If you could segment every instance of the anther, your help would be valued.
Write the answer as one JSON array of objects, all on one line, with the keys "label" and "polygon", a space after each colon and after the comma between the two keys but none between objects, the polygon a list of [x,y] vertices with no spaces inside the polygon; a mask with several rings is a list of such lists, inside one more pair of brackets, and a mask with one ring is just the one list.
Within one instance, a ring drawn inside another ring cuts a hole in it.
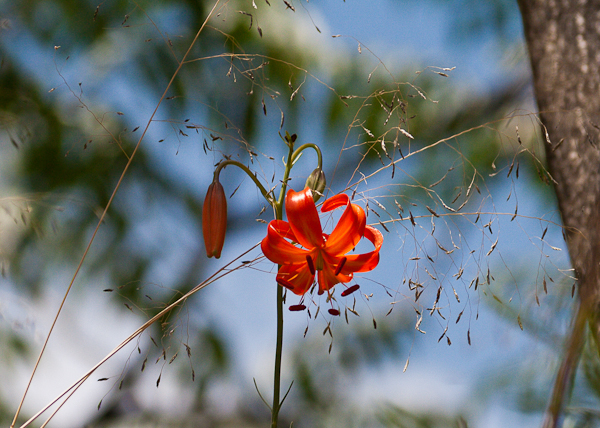
[{"label": "anther", "polygon": [[347,260],[347,258],[345,257],[343,257],[337,267],[334,273],[335,277],[336,276],[340,273],[344,266]]},{"label": "anther", "polygon": [[354,285],[348,288],[341,293],[342,298],[351,294],[360,288],[361,287],[357,284]]},{"label": "anther", "polygon": [[308,255],[306,255],[306,261],[311,274],[314,275],[315,275],[315,267],[312,258]]},{"label": "anther", "polygon": [[277,283],[286,288],[290,290],[293,290],[294,288],[293,284],[292,284],[288,281],[282,278],[277,278],[276,281]]}]

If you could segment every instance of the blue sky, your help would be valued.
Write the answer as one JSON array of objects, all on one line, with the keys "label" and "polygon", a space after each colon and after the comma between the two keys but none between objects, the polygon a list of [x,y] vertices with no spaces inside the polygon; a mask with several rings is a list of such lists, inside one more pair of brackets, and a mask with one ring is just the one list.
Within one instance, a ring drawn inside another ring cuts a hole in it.
[{"label": "blue sky", "polygon": [[[473,37],[454,27],[456,12],[465,13],[458,2],[335,1],[314,1],[296,1],[297,13],[300,17],[308,10],[314,22],[323,32],[319,35],[305,20],[300,32],[310,41],[325,45],[323,51],[332,54],[338,49],[346,55],[358,55],[358,42],[362,47],[365,64],[375,61],[366,51],[367,47],[392,69],[412,68],[416,71],[428,66],[455,67],[447,84],[484,94],[503,80],[528,72],[522,49],[520,22],[511,23],[509,32],[513,38],[499,43],[491,32],[481,31]],[[538,426],[539,419],[516,412],[513,404],[495,396],[484,408],[471,408],[469,404],[490,369],[511,366],[536,356],[548,357],[544,345],[490,308],[490,296],[473,294],[469,322],[473,344],[467,346],[464,323],[448,331],[454,342],[450,347],[437,341],[443,326],[437,320],[425,319],[422,328],[430,334],[415,333],[407,373],[402,372],[406,359],[386,361],[383,367],[365,369],[356,380],[356,403],[368,408],[383,400],[414,408],[473,412],[474,427]],[[219,406],[219,394],[225,391],[233,397],[252,392],[251,378],[256,378],[261,387],[268,388],[271,377],[274,342],[274,316],[273,267],[264,261],[259,271],[244,271],[203,291],[203,306],[217,319],[222,320],[220,327],[232,342],[238,373],[245,381],[220,386],[212,395],[213,405]],[[148,144],[148,152],[156,161],[156,167],[197,186],[201,194],[213,175],[203,173],[211,168],[214,158],[203,156],[201,147]],[[180,218],[168,231],[162,217],[152,217],[147,224],[140,222],[140,242],[167,235],[174,239],[163,244],[175,250],[166,255],[151,276],[158,286],[166,285],[193,248],[193,236],[186,235],[186,219]],[[497,250],[519,269],[515,259],[530,257],[536,265],[540,256],[535,250],[514,255],[513,248],[528,248],[534,239],[525,235],[524,229],[533,236],[542,233],[526,221],[520,230],[517,223],[501,220],[507,240],[500,243]],[[139,105],[152,105],[146,95],[117,76],[105,82],[104,92],[110,101],[137,100],[123,103],[122,110],[142,122],[149,113]],[[157,390],[149,387],[156,380],[148,374],[146,383],[137,388],[145,398],[147,408],[158,406],[175,413],[188,405],[176,382],[169,384],[167,374],[164,386]],[[406,262],[402,239],[402,226],[397,235],[386,240],[386,249],[376,278],[381,282],[401,285],[397,270],[385,268]],[[54,52],[26,38],[20,41],[34,54],[22,65],[44,85],[48,84],[47,71],[38,64],[50,64]],[[209,268],[217,268],[262,238],[262,232],[253,226],[248,233],[228,236],[222,259],[208,263]],[[59,416],[63,426],[76,426],[89,415],[79,410],[82,403],[94,409],[102,389],[95,385],[94,392],[74,400]],[[87,329],[97,335],[97,346],[83,357],[86,363],[103,356],[122,324],[110,323],[101,326],[87,325]],[[539,216],[552,214],[553,207],[529,187],[520,186],[520,212]],[[287,317],[286,344],[301,345],[307,317],[290,313]],[[69,80],[84,76],[90,71],[86,56],[75,54],[65,72]],[[361,309],[385,315],[389,306],[389,299],[381,293]],[[79,320],[91,313],[100,314],[109,308],[103,300],[93,310],[88,306],[68,312],[68,319]],[[510,189],[501,186],[495,199],[497,212],[512,212],[514,204],[504,201]],[[258,192],[242,191],[230,203],[249,206],[258,202]],[[60,349],[81,349],[73,338],[58,335]],[[45,331],[51,314],[43,312],[38,315],[36,334]],[[58,284],[57,289],[67,282],[68,273],[57,271],[48,281]],[[163,137],[164,125],[153,128],[148,140],[154,142]],[[317,340],[322,326],[316,321],[308,340]],[[556,229],[549,232],[548,239],[560,242],[560,233]],[[84,302],[98,295],[81,291]],[[565,265],[564,253],[556,259],[560,267]],[[56,291],[50,291],[50,302],[57,303]],[[323,340],[321,352],[325,355],[329,343]],[[56,381],[51,376],[40,390]],[[51,361],[61,359],[59,352],[49,357]],[[136,320],[129,317],[127,323],[131,329]],[[124,359],[119,359],[112,369],[124,364]],[[85,364],[76,365],[78,373],[85,369]],[[35,407],[45,400],[36,396]],[[330,39],[336,33],[348,37]],[[68,372],[69,361],[64,361],[64,371]],[[475,310],[480,310],[479,320],[475,319]],[[180,213],[171,213],[167,215],[177,217]],[[344,328],[341,322],[335,328]]]}]

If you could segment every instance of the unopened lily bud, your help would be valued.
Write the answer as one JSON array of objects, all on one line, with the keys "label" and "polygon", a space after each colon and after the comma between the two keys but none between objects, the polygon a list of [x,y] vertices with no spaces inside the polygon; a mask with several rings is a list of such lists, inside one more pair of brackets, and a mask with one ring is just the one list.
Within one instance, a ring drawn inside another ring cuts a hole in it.
[{"label": "unopened lily bud", "polygon": [[227,203],[223,187],[216,178],[209,187],[204,202],[202,223],[203,233],[207,257],[214,257],[219,258],[224,244],[225,235],[227,223]]},{"label": "unopened lily bud", "polygon": [[314,202],[317,202],[320,197],[321,197],[326,186],[326,180],[325,175],[321,168],[316,168],[309,176],[306,181],[305,187],[307,187],[311,189]]}]

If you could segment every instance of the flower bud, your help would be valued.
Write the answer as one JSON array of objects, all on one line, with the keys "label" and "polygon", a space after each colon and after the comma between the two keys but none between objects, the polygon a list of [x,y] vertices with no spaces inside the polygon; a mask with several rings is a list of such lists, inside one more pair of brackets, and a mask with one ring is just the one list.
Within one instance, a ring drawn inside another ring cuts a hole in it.
[{"label": "flower bud", "polygon": [[206,196],[203,207],[202,226],[207,257],[214,257],[219,258],[224,244],[225,235],[227,223],[227,204],[223,186],[216,178],[209,187]]},{"label": "flower bud", "polygon": [[305,187],[307,187],[311,189],[314,202],[318,201],[326,187],[326,180],[325,175],[321,168],[316,168],[309,176],[306,181]]}]

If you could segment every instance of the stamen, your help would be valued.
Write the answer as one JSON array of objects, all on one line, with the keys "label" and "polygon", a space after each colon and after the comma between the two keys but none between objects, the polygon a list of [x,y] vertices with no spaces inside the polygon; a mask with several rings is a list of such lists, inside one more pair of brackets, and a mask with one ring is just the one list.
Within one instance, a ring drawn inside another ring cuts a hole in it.
[{"label": "stamen", "polygon": [[333,315],[334,316],[339,316],[340,312],[339,310],[331,308],[331,309],[328,310],[329,314]]},{"label": "stamen", "polygon": [[361,287],[357,284],[354,285],[348,288],[341,293],[342,298],[351,294],[360,288]]},{"label": "stamen", "polygon": [[307,308],[305,307],[307,306],[300,304],[296,304],[298,305],[291,305],[289,308],[290,311],[301,311]]},{"label": "stamen", "polygon": [[306,256],[306,261],[309,269],[312,275],[315,275],[315,267],[312,259],[311,256],[307,255]]},{"label": "stamen", "polygon": [[286,288],[290,290],[292,290],[294,289],[294,285],[289,282],[288,280],[281,278],[277,278],[276,281],[277,283]]},{"label": "stamen", "polygon": [[347,258],[345,257],[343,257],[337,267],[334,273],[335,277],[336,276],[340,273],[344,266],[347,260]]},{"label": "stamen", "polygon": [[316,261],[316,267],[315,265],[316,270],[321,271],[322,271],[324,267],[324,263],[323,256],[321,251],[319,251],[317,252]]}]

